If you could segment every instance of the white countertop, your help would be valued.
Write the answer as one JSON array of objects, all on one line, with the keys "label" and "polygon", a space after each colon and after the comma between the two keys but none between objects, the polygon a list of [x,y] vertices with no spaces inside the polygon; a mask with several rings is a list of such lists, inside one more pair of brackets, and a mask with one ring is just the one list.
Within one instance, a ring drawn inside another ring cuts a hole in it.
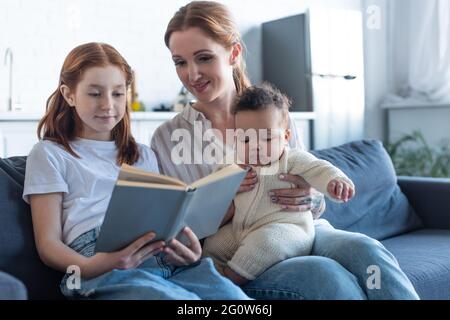
[{"label": "white countertop", "polygon": [[[2,112],[0,115],[0,121],[39,121],[44,115],[40,113],[14,112]],[[171,119],[178,113],[175,112],[131,112],[131,120],[148,120],[163,121]],[[293,120],[311,120],[315,118],[314,112],[290,112],[290,115]]]},{"label": "white countertop", "polygon": [[450,103],[436,103],[436,104],[424,102],[424,103],[415,102],[413,103],[405,103],[401,102],[403,103],[388,103],[382,104],[382,108],[385,109],[410,109],[431,108],[450,108]]},{"label": "white countertop", "polygon": [[[39,113],[14,112],[13,112],[4,112],[0,114],[0,121],[39,121],[43,116],[43,114]],[[172,112],[132,112],[130,117],[134,120],[168,120],[174,117],[178,113]]]}]

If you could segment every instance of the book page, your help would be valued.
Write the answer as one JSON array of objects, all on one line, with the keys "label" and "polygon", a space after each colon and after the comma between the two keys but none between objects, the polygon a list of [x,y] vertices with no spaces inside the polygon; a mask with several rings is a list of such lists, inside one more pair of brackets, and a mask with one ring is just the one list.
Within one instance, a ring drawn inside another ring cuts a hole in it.
[{"label": "book page", "polygon": [[177,179],[170,177],[138,169],[128,165],[123,164],[120,171],[119,175],[118,180],[139,182],[148,183],[183,186],[185,190],[187,185],[181,181]]},{"label": "book page", "polygon": [[121,186],[133,187],[140,188],[153,188],[157,189],[174,190],[186,191],[187,187],[185,186],[174,185],[155,183],[144,182],[130,181],[122,180],[118,180],[116,184],[116,185]]},{"label": "book page", "polygon": [[196,188],[222,179],[228,176],[234,175],[238,173],[245,172],[245,170],[241,168],[237,165],[236,164],[232,164],[221,169],[203,178],[198,180],[191,184],[191,187]]}]

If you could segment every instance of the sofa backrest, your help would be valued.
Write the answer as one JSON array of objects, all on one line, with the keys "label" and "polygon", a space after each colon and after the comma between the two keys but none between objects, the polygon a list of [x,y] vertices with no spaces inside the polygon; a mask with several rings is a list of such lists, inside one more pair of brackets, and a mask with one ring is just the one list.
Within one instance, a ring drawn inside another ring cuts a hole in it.
[{"label": "sofa backrest", "polygon": [[6,159],[0,159],[0,270],[15,276],[25,284],[30,299],[62,299],[59,289],[59,283],[64,275],[51,269],[42,263],[36,251],[32,226],[32,220],[30,208],[22,199],[24,174],[26,157],[17,157]]},{"label": "sofa backrest", "polygon": [[327,207],[323,217],[329,221],[336,228],[363,233],[380,240],[419,228],[422,224],[419,218],[410,205],[406,197],[401,191],[397,183],[396,173],[390,158],[380,141],[372,140],[365,140],[348,143],[340,146],[311,152],[318,157],[326,160],[338,167],[351,178],[355,185],[356,191],[355,197],[346,204],[338,204],[326,199]]}]

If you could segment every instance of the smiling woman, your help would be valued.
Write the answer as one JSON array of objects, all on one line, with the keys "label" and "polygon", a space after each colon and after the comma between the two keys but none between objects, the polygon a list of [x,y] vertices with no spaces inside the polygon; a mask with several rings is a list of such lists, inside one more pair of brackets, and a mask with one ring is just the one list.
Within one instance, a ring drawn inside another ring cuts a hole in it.
[{"label": "smiling woman", "polygon": [[[207,163],[175,164],[171,157],[175,144],[170,134],[179,128],[189,131],[195,140],[201,141],[203,132],[196,131],[195,122],[201,122],[205,131],[212,128],[222,132],[222,137],[226,137],[226,130],[236,128],[235,116],[231,112],[236,96],[250,85],[245,72],[240,35],[227,7],[217,2],[209,1],[193,1],[179,9],[168,23],[165,36],[165,42],[175,63],[177,75],[184,85],[196,96],[197,100],[194,104],[187,104],[181,113],[157,129],[152,139],[152,148],[157,155],[162,173],[176,177],[188,183],[199,179],[213,172],[218,167]],[[399,269],[398,264],[389,252],[375,240],[363,235],[335,229],[324,220],[315,224],[316,239],[310,256],[293,257],[274,265],[243,287],[246,292],[254,298],[271,299],[414,299],[418,296],[405,274]],[[290,211],[293,217],[302,215],[306,212],[315,212],[315,216],[323,210],[321,198],[301,176],[283,173],[277,177],[285,183],[293,184],[294,188],[274,189],[265,195],[264,200],[274,206],[279,206],[285,211]],[[385,277],[380,290],[369,290],[365,285],[367,276],[366,269],[361,265],[379,265]],[[251,168],[241,186],[239,193],[251,192],[260,189],[258,176],[255,170]],[[201,143],[190,146],[192,154],[201,154],[205,145]],[[291,120],[289,126],[294,134],[290,141],[292,149],[299,146]],[[350,247],[353,256],[359,256],[358,261],[345,258]],[[220,141],[215,141],[225,149],[228,141]],[[329,250],[328,244],[335,244],[333,250]],[[316,197],[320,201],[311,201]]]},{"label": "smiling woman", "polygon": [[[172,58],[175,64],[177,73],[180,79],[186,88],[199,99],[209,101],[216,99],[221,87],[234,84],[234,80],[232,74],[233,66],[241,51],[240,45],[233,46],[233,55],[228,56],[228,49],[211,39],[199,28],[191,28],[183,32],[174,32],[169,43],[172,53]],[[225,72],[224,68],[228,68],[230,72]],[[198,48],[203,48],[205,49],[195,50]]]}]

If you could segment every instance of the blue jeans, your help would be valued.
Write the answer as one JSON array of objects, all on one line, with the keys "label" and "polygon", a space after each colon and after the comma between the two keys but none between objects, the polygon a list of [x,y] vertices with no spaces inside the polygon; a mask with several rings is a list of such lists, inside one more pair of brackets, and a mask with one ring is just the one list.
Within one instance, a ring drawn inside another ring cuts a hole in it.
[{"label": "blue jeans", "polygon": [[[338,230],[327,223],[316,225],[316,236],[311,256],[307,256],[292,258],[279,263],[267,270],[257,278],[243,287],[245,292],[250,296],[257,299],[306,299],[310,300],[323,299],[336,299],[340,300],[355,299],[406,299],[410,300],[419,298],[410,281],[400,268],[395,258],[380,242],[362,234]],[[371,278],[374,274],[370,266],[378,267],[380,279],[378,285],[374,286]]]},{"label": "blue jeans", "polygon": [[[125,270],[116,269],[92,279],[81,279],[81,289],[69,289],[68,282],[70,274],[66,274],[60,285],[61,292],[68,298],[77,299],[99,299],[103,300],[120,299],[145,300],[162,299],[190,300],[205,299],[217,300],[240,299],[250,299],[241,289],[226,278],[221,276],[215,269],[211,259],[203,259],[192,265],[185,267],[176,267],[165,262],[161,254],[147,260],[137,268]],[[93,229],[80,236],[70,244],[70,248],[87,257],[94,255],[95,244],[99,230]]]}]

